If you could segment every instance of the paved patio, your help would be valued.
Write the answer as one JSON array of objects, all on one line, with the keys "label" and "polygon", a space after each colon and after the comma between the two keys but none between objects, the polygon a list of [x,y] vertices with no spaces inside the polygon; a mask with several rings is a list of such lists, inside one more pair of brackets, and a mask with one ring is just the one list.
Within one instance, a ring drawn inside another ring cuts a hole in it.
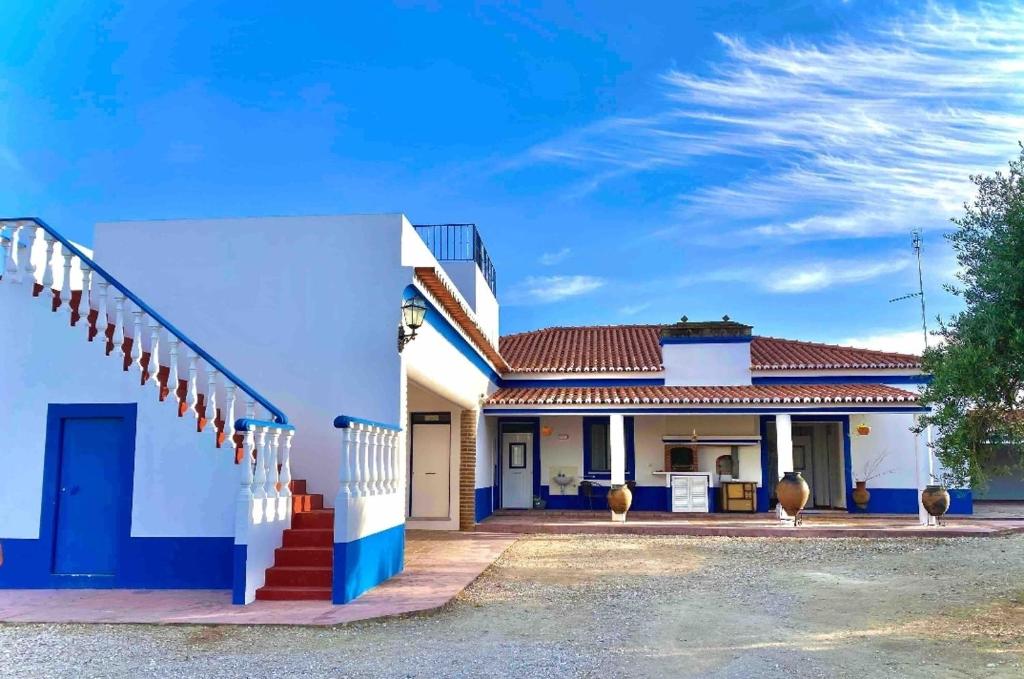
[{"label": "paved patio", "polygon": [[325,626],[427,611],[443,606],[453,599],[495,561],[517,538],[507,534],[407,531],[406,571],[351,603],[338,607],[326,602],[257,602],[248,606],[233,606],[230,591],[116,590],[0,590],[0,622],[37,623],[143,623],[166,624],[293,625]]},{"label": "paved patio", "polygon": [[1024,532],[1024,519],[997,519],[966,517],[947,518],[941,527],[921,527],[915,517],[904,515],[859,515],[842,512],[812,512],[805,514],[800,528],[782,524],[771,514],[679,514],[656,512],[632,512],[625,523],[611,523],[608,511],[600,511],[503,510],[480,524],[478,530],[491,533],[532,534],[599,534],[755,537],[841,538],[860,537],[872,538],[893,537],[990,537]]}]

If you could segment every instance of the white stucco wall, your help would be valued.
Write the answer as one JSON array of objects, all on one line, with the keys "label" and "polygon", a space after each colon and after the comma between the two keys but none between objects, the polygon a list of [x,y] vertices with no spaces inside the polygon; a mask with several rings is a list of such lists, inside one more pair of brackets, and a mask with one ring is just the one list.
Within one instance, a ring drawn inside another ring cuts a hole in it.
[{"label": "white stucco wall", "polygon": [[751,385],[750,352],[750,342],[731,342],[729,343],[695,343],[667,344],[662,347],[665,380],[667,385],[702,386]]},{"label": "white stucco wall", "polygon": [[496,342],[500,334],[499,306],[496,296],[491,290],[479,267],[472,261],[446,261],[441,263],[444,269],[474,312],[482,330],[489,337]]},{"label": "white stucco wall", "polygon": [[332,504],[338,487],[339,436],[332,425],[336,415],[345,414],[391,423],[401,418],[399,398],[400,368],[395,342],[403,290],[412,280],[411,269],[401,266],[430,265],[432,257],[402,214],[104,223],[96,226],[95,249],[97,262],[283,411],[297,428],[292,452],[294,478],[307,478],[311,491],[323,493],[328,504]]},{"label": "white stucco wall", "polygon": [[234,533],[234,508],[239,476],[231,448],[216,449],[211,430],[197,434],[194,418],[177,418],[173,401],[159,402],[153,385],[140,386],[138,372],[122,372],[120,355],[105,356],[101,342],[86,342],[84,326],[69,328],[67,314],[50,312],[47,300],[30,296],[27,285],[17,286],[1,283],[0,292],[0,378],[0,429],[3,433],[0,462],[4,478],[0,502],[0,538],[37,539],[39,532],[47,410],[50,403],[69,404],[138,403],[131,535],[135,537],[231,537]]},{"label": "white stucco wall", "polygon": [[[885,456],[884,462],[880,466],[880,470],[890,472],[870,481],[868,485],[874,488],[917,488],[915,445],[916,436],[910,429],[914,423],[914,416],[909,414],[855,414],[850,416],[851,432],[851,459],[854,478],[858,477],[866,464],[878,456]],[[862,423],[866,424],[872,429],[868,436],[861,436],[856,433],[857,426]]]}]

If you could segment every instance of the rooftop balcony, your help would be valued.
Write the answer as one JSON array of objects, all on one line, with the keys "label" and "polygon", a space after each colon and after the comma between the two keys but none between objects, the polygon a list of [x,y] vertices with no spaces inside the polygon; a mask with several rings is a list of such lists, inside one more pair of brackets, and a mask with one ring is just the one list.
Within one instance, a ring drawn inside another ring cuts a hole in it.
[{"label": "rooftop balcony", "polygon": [[450,224],[414,225],[415,229],[438,261],[472,261],[476,263],[492,292],[496,295],[496,272],[494,266],[475,224]]}]

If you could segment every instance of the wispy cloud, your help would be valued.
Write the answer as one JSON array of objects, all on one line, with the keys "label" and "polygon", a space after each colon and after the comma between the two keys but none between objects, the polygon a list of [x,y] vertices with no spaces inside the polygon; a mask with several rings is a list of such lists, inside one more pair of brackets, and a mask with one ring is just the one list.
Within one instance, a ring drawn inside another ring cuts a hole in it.
[{"label": "wispy cloud", "polygon": [[[714,283],[747,283],[768,293],[791,294],[815,292],[836,286],[865,283],[907,269],[912,262],[907,258],[884,258],[880,259],[851,260],[843,259],[809,261],[781,266],[733,266],[694,273],[674,279],[671,284],[678,287],[688,287],[699,284]],[[656,285],[663,288],[666,282],[662,281]]]},{"label": "wispy cloud", "polygon": [[541,255],[539,262],[545,266],[552,266],[562,262],[571,255],[571,248],[565,247],[553,252],[547,252]]},{"label": "wispy cloud", "polygon": [[511,304],[542,304],[556,302],[586,294],[602,288],[606,283],[604,279],[597,277],[585,275],[557,275],[553,276],[531,276],[512,288],[506,296],[504,302]]},{"label": "wispy cloud", "polygon": [[653,302],[641,302],[639,303],[626,305],[619,308],[619,314],[625,316],[634,316],[645,311],[653,306]]},{"label": "wispy cloud", "polygon": [[560,164],[580,170],[585,191],[630,173],[677,170],[712,157],[744,158],[745,172],[679,195],[678,225],[667,232],[713,230],[713,238],[735,241],[735,234],[723,235],[722,222],[733,224],[746,238],[804,240],[841,237],[868,237],[904,232],[912,226],[943,228],[973,191],[967,175],[1003,167],[1024,132],[1024,4],[1009,3],[966,11],[937,6],[874,26],[868,33],[813,42],[750,42],[739,36],[717,35],[726,56],[703,73],[673,70],[661,75],[663,89],[651,115],[610,118],[529,149],[521,162]]}]

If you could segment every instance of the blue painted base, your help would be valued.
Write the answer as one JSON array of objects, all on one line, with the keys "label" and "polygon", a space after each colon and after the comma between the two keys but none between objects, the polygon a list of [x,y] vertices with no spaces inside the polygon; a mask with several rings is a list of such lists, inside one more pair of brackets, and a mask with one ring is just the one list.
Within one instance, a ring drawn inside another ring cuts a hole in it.
[{"label": "blue painted base", "polygon": [[[607,489],[596,488],[593,497],[589,500],[581,494],[562,494],[558,492],[551,494],[549,486],[541,486],[542,496],[547,502],[547,509],[564,510],[595,510],[608,511]],[[670,489],[663,486],[637,486],[633,492],[633,498],[630,511],[649,511],[666,512],[671,511]],[[709,494],[709,512],[718,512],[718,488],[711,488]]]},{"label": "blue painted base", "polygon": [[367,591],[401,572],[404,567],[405,527],[404,523],[349,543],[335,543],[334,550],[333,600],[335,604],[344,604],[354,600]]},{"label": "blue painted base", "polygon": [[235,605],[245,605],[247,560],[247,545],[241,544],[235,544],[233,547],[233,576],[232,603]]},{"label": "blue painted base", "polygon": [[[870,488],[870,499],[866,509],[858,509],[850,500],[850,511],[854,513],[870,513],[917,514],[919,505],[919,490],[911,488],[896,489],[886,488]],[[951,502],[948,514],[955,515],[968,515],[973,514],[973,495],[970,489],[956,489],[950,491]],[[848,494],[852,495],[852,490],[848,490]]]},{"label": "blue painted base", "polygon": [[489,487],[475,489],[475,510],[474,514],[476,523],[479,523],[490,516],[493,512],[493,489]]},{"label": "blue painted base", "polygon": [[52,574],[52,546],[49,541],[33,540],[3,539],[4,562],[0,569],[0,588],[49,589],[232,589],[235,558],[233,538],[131,538],[125,541],[116,563],[116,574],[107,576],[80,576]]}]

